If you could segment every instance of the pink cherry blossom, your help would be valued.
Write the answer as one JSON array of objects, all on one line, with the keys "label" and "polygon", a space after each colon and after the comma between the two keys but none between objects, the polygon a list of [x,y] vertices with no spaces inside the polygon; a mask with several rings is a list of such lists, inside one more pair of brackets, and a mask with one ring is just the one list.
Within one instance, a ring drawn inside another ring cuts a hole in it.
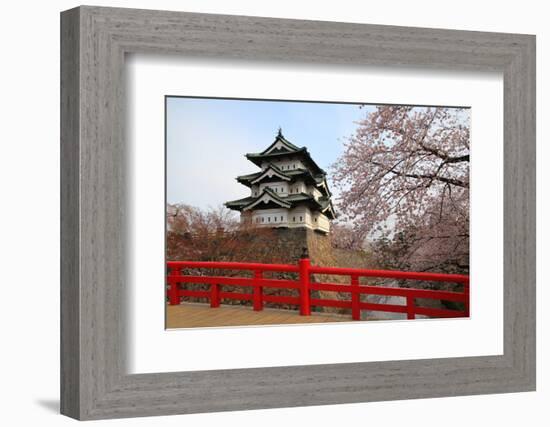
[{"label": "pink cherry blossom", "polygon": [[395,267],[428,270],[468,272],[469,261],[469,165],[470,153],[469,108],[394,106],[379,106],[359,123],[356,131],[345,144],[344,153],[332,167],[332,180],[340,192],[337,208],[342,227],[352,228],[355,236],[354,240],[368,241],[381,258],[382,263]]}]

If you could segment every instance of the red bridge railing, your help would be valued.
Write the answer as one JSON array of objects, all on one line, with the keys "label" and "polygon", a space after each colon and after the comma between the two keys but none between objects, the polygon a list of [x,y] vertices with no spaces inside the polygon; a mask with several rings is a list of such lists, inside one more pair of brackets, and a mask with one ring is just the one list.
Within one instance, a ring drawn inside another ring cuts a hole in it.
[{"label": "red bridge railing", "polygon": [[[212,309],[219,307],[222,299],[251,300],[254,311],[262,311],[265,302],[296,305],[300,307],[300,315],[311,315],[311,306],[350,308],[353,320],[361,320],[361,310],[403,313],[407,313],[407,319],[414,319],[417,314],[432,317],[469,317],[469,276],[462,275],[382,270],[375,270],[312,266],[308,258],[300,259],[297,265],[224,262],[168,261],[167,266],[169,271],[167,276],[169,304],[174,305],[180,304],[181,297],[209,298]],[[369,277],[459,283],[463,285],[463,292],[459,292],[364,285],[360,284],[360,277]],[[182,270],[191,269],[239,270],[252,272],[252,277],[213,276],[182,274]],[[465,307],[463,311],[422,307],[416,305],[417,298],[462,302]],[[405,297],[406,305],[384,304],[360,301],[363,294]],[[349,284],[311,282],[311,274],[348,276],[351,280]],[[350,300],[339,300],[311,298],[311,291],[329,291],[350,294]],[[269,295],[263,294],[263,288],[295,289],[299,292],[299,297],[289,296]],[[289,280],[264,278],[264,272],[290,272],[298,274],[299,280]],[[228,285],[245,288],[252,288],[253,293],[231,292],[223,291],[223,285]],[[185,283],[202,284],[210,284],[210,290],[193,290],[182,288]]]}]

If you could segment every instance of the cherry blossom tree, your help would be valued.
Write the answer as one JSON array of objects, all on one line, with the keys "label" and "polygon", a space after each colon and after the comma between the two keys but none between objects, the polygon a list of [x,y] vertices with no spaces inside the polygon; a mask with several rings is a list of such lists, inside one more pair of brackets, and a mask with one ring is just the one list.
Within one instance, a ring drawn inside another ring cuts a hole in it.
[{"label": "cherry blossom tree", "polygon": [[283,254],[265,242],[273,241],[274,230],[269,228],[255,228],[251,224],[241,223],[235,213],[222,206],[218,208],[203,209],[183,204],[168,204],[166,211],[167,230],[166,235],[166,254],[168,260],[205,261],[247,261],[254,260],[260,262],[272,263],[279,262]]},{"label": "cherry blossom tree", "polygon": [[363,239],[360,234],[355,232],[352,226],[341,223],[333,223],[331,226],[330,231],[331,247],[351,251],[363,250]]},{"label": "cherry blossom tree", "polygon": [[469,264],[469,165],[470,156],[469,110],[462,108],[396,106],[379,106],[358,123],[357,131],[345,144],[344,153],[332,167],[332,180],[340,192],[337,208],[341,216],[340,221],[353,227],[354,233],[363,241],[368,238],[387,264],[393,267],[423,270],[454,271],[467,272]]}]

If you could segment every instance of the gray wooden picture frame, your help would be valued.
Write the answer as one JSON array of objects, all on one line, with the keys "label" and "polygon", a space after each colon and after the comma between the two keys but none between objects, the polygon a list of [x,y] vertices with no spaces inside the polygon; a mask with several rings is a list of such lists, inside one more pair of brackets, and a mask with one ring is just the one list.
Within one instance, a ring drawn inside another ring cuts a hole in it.
[{"label": "gray wooden picture frame", "polygon": [[[535,390],[535,36],[528,35],[476,32],[157,11],[82,6],[61,13],[61,413],[79,420],[237,410],[526,391]],[[125,100],[124,68],[125,54],[134,52],[234,59],[254,59],[311,64],[414,66],[456,70],[489,70],[504,73],[504,355],[416,360],[127,375],[125,368],[126,348],[125,303],[127,232],[125,220],[126,205]]]}]

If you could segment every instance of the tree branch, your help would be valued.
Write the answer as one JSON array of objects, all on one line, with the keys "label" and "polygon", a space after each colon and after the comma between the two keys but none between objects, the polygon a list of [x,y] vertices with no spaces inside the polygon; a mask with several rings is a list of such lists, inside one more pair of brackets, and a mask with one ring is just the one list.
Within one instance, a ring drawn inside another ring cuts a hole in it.
[{"label": "tree branch", "polygon": [[[453,185],[464,188],[469,188],[469,184],[460,180],[454,178],[450,178],[442,177],[434,175],[426,174],[419,174],[405,173],[391,169],[386,172],[402,177],[418,179],[425,179],[434,180]],[[372,162],[375,166],[384,167],[384,165],[380,163],[376,162]]]}]

